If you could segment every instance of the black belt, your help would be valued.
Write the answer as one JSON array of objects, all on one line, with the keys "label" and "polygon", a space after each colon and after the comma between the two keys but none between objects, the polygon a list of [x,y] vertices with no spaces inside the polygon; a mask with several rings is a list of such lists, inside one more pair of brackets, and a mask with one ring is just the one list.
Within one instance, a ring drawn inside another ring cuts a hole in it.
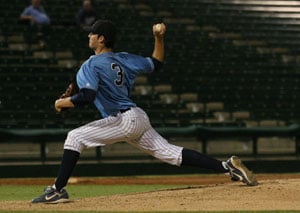
[{"label": "black belt", "polygon": [[122,113],[126,113],[125,112],[130,110],[132,108],[129,108],[125,109],[120,109],[121,114]]}]

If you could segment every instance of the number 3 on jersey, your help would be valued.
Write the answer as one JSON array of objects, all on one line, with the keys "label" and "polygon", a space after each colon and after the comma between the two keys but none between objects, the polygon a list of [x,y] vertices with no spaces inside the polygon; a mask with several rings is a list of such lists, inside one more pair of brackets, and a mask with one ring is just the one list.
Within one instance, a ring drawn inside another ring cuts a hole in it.
[{"label": "number 3 on jersey", "polygon": [[112,62],[111,67],[112,70],[117,72],[117,77],[114,82],[117,86],[122,86],[123,84],[123,79],[124,75],[123,77],[124,74],[122,68],[117,64],[113,63]]}]

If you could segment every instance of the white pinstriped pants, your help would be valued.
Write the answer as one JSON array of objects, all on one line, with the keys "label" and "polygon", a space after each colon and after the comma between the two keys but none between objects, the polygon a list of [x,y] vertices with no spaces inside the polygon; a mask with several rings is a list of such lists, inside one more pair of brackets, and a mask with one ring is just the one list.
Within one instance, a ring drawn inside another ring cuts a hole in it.
[{"label": "white pinstriped pants", "polygon": [[182,161],[182,149],[184,148],[171,144],[154,130],[150,123],[148,116],[140,107],[135,107],[123,113],[118,113],[117,116],[110,116],[106,118],[94,121],[69,132],[63,148],[81,153],[84,148],[89,148],[99,146],[104,146],[106,145],[124,141],[157,158],[164,162],[174,165],[180,166]]}]

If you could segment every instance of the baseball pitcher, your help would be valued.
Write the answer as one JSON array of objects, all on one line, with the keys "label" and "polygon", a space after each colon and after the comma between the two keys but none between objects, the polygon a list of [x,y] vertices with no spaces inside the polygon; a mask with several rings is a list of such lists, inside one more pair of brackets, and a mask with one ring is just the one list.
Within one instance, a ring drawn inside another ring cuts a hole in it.
[{"label": "baseball pitcher", "polygon": [[233,156],[226,161],[220,161],[196,151],[171,144],[154,130],[149,121],[147,114],[133,102],[130,97],[130,91],[133,87],[136,76],[141,73],[149,73],[154,72],[162,67],[164,59],[164,36],[166,31],[166,27],[163,23],[153,25],[154,47],[151,57],[144,57],[137,55],[124,52],[113,53],[113,48],[116,40],[117,30],[114,24],[108,20],[99,20],[92,26],[89,36],[89,47],[96,53],[82,64],[77,74],[77,83],[79,90],[78,92],[69,96],[65,95],[55,101],[55,108],[57,112],[67,109],[87,104],[92,102],[104,118],[84,125],[69,132],[65,141],[63,157],[56,181],[52,186],[48,186],[42,195],[32,200],[32,203],[60,203],[69,201],[69,196],[65,188],[80,155],[84,149],[93,147],[109,145],[118,142],[124,141],[166,163],[178,166],[194,166],[194,167],[211,169],[219,173],[229,174],[233,180],[238,181],[239,180],[250,186],[258,185],[256,179],[253,173],[245,167],[238,157]]}]

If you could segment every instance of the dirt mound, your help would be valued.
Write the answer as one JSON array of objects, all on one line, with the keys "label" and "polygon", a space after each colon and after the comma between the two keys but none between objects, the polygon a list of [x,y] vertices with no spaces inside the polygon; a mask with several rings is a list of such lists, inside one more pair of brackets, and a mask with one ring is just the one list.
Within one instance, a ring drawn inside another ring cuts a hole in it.
[{"label": "dirt mound", "polygon": [[[90,211],[127,211],[131,212],[138,211],[193,211],[200,210],[204,211],[211,210],[219,211],[240,210],[300,210],[300,178],[287,178],[283,176],[279,179],[268,178],[261,176],[259,185],[255,187],[248,187],[239,182],[235,183],[226,182],[219,184],[205,184],[198,186],[185,188],[179,187],[175,189],[155,191],[143,193],[138,193],[123,195],[104,196],[74,200],[70,203],[55,205],[35,204],[33,205],[28,202],[16,201],[10,201],[0,202],[0,210],[47,210],[52,211],[56,210],[63,211],[81,210]],[[210,176],[210,180],[213,178]]]}]

